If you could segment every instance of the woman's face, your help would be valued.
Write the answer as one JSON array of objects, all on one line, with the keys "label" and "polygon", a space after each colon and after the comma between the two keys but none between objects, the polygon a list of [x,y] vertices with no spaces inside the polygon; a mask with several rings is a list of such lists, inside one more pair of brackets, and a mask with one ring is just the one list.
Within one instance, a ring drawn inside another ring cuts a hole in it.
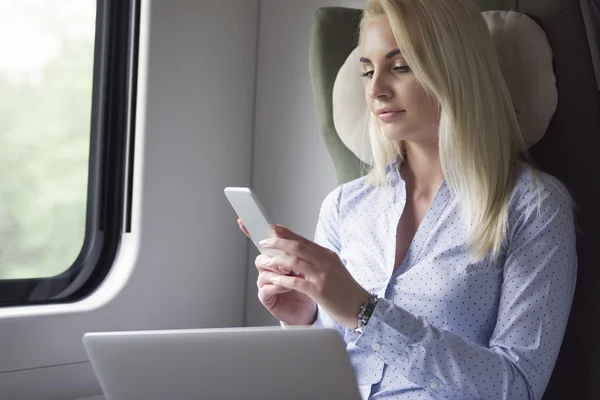
[{"label": "woman's face", "polygon": [[383,17],[376,17],[368,21],[364,27],[359,51],[362,74],[364,82],[366,100],[372,113],[378,120],[382,132],[388,139],[421,142],[437,141],[439,114],[435,101],[427,95],[425,90],[416,79],[400,52],[387,18]]}]

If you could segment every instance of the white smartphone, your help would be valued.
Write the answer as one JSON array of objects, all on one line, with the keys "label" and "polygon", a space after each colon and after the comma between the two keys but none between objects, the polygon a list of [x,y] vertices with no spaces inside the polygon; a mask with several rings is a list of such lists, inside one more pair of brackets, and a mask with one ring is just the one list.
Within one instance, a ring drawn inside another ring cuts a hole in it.
[{"label": "white smartphone", "polygon": [[260,241],[276,236],[271,228],[271,222],[256,195],[249,188],[243,187],[225,187],[224,193],[238,216],[242,221],[248,232],[252,241],[261,253],[272,257],[285,254],[279,250],[273,249],[266,249],[259,245]]}]

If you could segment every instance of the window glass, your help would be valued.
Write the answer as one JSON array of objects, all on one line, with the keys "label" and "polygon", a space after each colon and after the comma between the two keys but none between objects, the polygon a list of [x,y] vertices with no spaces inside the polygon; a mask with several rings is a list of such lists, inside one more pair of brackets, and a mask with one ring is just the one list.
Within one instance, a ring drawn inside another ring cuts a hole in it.
[{"label": "window glass", "polygon": [[85,235],[91,124],[96,0],[0,0],[0,280],[39,278],[51,277],[62,273],[71,266],[81,251]]}]

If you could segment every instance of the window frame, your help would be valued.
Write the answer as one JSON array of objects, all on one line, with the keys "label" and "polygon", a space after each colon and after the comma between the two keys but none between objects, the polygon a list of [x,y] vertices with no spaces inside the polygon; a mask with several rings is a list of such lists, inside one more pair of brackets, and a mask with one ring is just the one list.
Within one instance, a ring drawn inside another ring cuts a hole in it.
[{"label": "window frame", "polygon": [[123,234],[131,232],[132,199],[135,140],[135,125],[140,26],[140,14],[141,0],[97,0],[93,78],[85,236],[82,248],[74,263],[62,273],[54,277],[25,279],[0,280],[0,308],[44,304],[74,303],[92,294],[103,282],[114,263],[122,241]]}]

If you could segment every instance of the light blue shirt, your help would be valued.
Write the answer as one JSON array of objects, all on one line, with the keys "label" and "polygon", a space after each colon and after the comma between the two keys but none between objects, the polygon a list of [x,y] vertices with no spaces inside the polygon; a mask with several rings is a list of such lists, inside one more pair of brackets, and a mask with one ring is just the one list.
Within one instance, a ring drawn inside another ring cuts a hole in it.
[{"label": "light blue shirt", "polygon": [[364,332],[360,334],[339,325],[320,308],[315,326],[335,327],[344,338],[363,399],[541,399],[558,355],[568,318],[575,286],[577,261],[574,217],[570,198],[563,186],[553,177],[540,172],[538,191],[533,170],[528,164],[521,163],[516,167],[515,185],[509,204],[509,223],[507,241],[498,260],[491,262],[489,257],[478,263],[470,263],[467,248],[467,228],[457,202],[444,181],[422,221],[398,270],[393,272],[396,247],[396,230],[406,199],[405,185],[394,162],[388,169],[389,189],[368,185],[364,177],[342,185],[327,196],[322,205],[314,241],[336,252],[358,283],[381,298]]}]

